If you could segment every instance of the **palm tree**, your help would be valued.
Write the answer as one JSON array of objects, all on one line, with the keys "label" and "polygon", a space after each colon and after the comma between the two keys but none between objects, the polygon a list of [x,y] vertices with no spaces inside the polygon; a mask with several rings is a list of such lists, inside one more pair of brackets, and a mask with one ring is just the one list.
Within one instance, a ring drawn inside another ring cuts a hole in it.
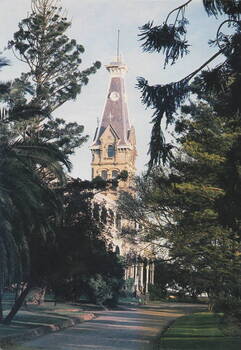
[{"label": "palm tree", "polygon": [[[17,304],[5,321],[9,322],[18,309],[24,297],[31,285],[30,279],[31,263],[31,254],[30,247],[33,233],[39,235],[44,239],[44,236],[49,229],[49,224],[52,218],[56,218],[61,213],[62,203],[56,192],[56,187],[61,185],[65,180],[64,166],[67,170],[70,170],[71,165],[66,156],[58,148],[55,144],[45,143],[35,137],[21,139],[15,132],[14,125],[14,119],[19,116],[24,117],[23,110],[18,108],[18,115],[16,115],[16,110],[3,110],[0,114],[0,321],[2,317],[1,298],[4,286],[24,280],[28,282],[22,296]],[[1,91],[8,92],[8,86],[3,84],[0,90],[0,101],[1,99]],[[7,63],[0,58],[0,67]]]},{"label": "palm tree", "polygon": [[22,265],[21,258],[25,256],[25,261],[29,261],[29,254],[28,250],[32,232],[38,228],[38,234],[42,234],[49,230],[49,217],[55,217],[61,214],[61,203],[55,191],[54,186],[50,187],[49,184],[42,175],[44,168],[49,180],[54,178],[60,186],[64,179],[63,164],[69,169],[70,165],[64,155],[53,144],[44,144],[40,142],[12,140],[9,132],[7,138],[1,137],[0,140],[0,245],[0,287],[7,283],[18,282],[20,278],[21,266]]}]

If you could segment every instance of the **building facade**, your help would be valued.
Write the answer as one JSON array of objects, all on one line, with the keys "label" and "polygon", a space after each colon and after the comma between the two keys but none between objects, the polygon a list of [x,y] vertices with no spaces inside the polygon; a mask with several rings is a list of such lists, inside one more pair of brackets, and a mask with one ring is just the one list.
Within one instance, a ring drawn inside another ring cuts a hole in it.
[{"label": "building facade", "polygon": [[136,143],[135,130],[130,121],[128,113],[127,97],[125,89],[125,82],[124,78],[127,71],[127,67],[118,57],[116,61],[105,66],[110,75],[110,79],[102,117],[101,121],[96,130],[93,143],[90,148],[92,153],[92,160],[91,164],[92,170],[92,179],[99,176],[106,180],[114,178],[123,171],[127,171],[128,175],[127,181],[120,181],[117,191],[107,191],[97,195],[95,199],[100,205],[104,205],[106,209],[114,213],[114,220],[111,225],[107,225],[106,230],[106,235],[113,247],[113,250],[126,257],[127,265],[125,273],[125,279],[133,282],[133,292],[144,294],[148,293],[150,284],[154,284],[154,265],[150,252],[146,252],[139,244],[131,243],[120,234],[126,222],[122,219],[117,211],[116,202],[120,191],[134,192],[132,180],[136,171],[135,163],[137,154],[136,149]]},{"label": "building facade", "polygon": [[92,169],[92,179],[99,175],[104,179],[108,179],[115,178],[120,172],[124,170],[128,172],[128,179],[126,182],[122,181],[119,188],[127,190],[131,187],[131,179],[135,174],[136,147],[135,130],[133,126],[131,125],[128,114],[127,98],[125,90],[124,77],[128,67],[119,60],[106,65],[106,68],[110,74],[110,81],[101,122],[96,131],[93,144],[91,147],[92,157],[92,161],[91,165]]}]

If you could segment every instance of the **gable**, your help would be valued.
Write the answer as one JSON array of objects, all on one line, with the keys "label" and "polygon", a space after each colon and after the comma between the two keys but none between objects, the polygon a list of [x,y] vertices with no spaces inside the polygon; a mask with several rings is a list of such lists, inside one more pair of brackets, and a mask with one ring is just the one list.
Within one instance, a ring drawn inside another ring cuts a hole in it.
[{"label": "gable", "polygon": [[112,127],[111,125],[108,125],[101,135],[100,140],[102,144],[105,143],[115,143],[119,142],[119,137],[115,131]]}]

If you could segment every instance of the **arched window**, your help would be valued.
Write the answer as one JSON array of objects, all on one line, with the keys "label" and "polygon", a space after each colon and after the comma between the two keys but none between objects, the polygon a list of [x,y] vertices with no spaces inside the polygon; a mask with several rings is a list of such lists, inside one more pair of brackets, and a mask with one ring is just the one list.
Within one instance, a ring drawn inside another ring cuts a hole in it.
[{"label": "arched window", "polygon": [[109,243],[108,248],[109,251],[113,252],[113,244],[111,243]]},{"label": "arched window", "polygon": [[108,157],[110,158],[114,157],[115,153],[115,149],[113,145],[109,145],[108,148]]},{"label": "arched window", "polygon": [[105,180],[107,180],[107,171],[106,170],[102,170],[101,173],[101,177]]},{"label": "arched window", "polygon": [[116,246],[115,251],[116,255],[120,255],[120,250],[119,246]]},{"label": "arched window", "polygon": [[122,225],[121,221],[121,217],[118,213],[116,216],[116,227],[117,229],[121,229]]},{"label": "arched window", "polygon": [[117,177],[119,173],[119,171],[117,170],[113,170],[112,173],[112,177],[113,179]]}]

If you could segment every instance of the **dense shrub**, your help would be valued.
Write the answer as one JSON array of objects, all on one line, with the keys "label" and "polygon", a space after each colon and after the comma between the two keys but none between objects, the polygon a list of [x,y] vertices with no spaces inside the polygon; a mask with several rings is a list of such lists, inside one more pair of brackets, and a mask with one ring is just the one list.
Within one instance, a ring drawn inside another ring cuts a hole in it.
[{"label": "dense shrub", "polygon": [[233,297],[229,296],[231,297],[225,297],[216,299],[214,302],[213,311],[216,312],[222,312],[227,315],[229,316],[233,316],[240,320],[241,322],[241,299],[239,298]]},{"label": "dense shrub", "polygon": [[86,283],[86,290],[87,294],[90,299],[90,301],[96,304],[102,305],[105,304],[112,307],[117,305],[119,297],[121,286],[122,288],[122,280],[119,279],[114,277],[106,277],[106,278],[99,274],[96,274],[96,275],[88,279]]},{"label": "dense shrub", "polygon": [[98,304],[102,305],[106,300],[111,298],[112,297],[111,288],[103,278],[100,274],[96,274],[96,275],[90,278],[87,282],[87,286],[88,296],[92,302]]},{"label": "dense shrub", "polygon": [[121,293],[121,296],[124,297],[133,297],[134,293],[134,278],[129,278],[124,281],[124,287]]},{"label": "dense shrub", "polygon": [[153,300],[159,300],[167,297],[167,289],[162,287],[164,286],[156,284],[158,285],[149,285],[149,291],[150,299]]}]

